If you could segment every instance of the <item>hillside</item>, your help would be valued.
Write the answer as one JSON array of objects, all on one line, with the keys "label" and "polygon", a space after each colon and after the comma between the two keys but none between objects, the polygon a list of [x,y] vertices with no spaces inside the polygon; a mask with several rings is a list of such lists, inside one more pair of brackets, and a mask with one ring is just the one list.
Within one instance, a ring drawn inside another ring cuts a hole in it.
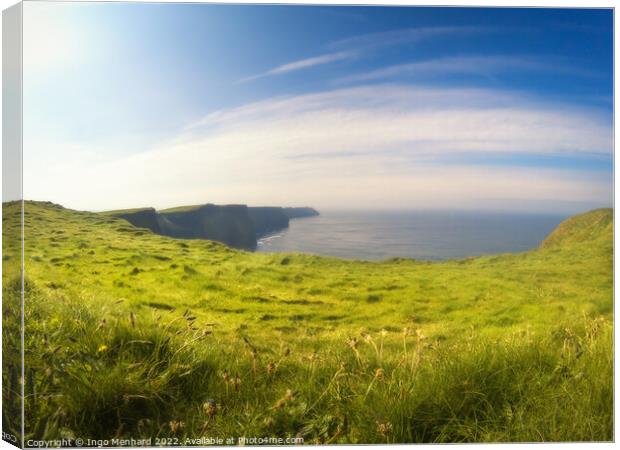
[{"label": "hillside", "polygon": [[[128,225],[124,219],[67,209],[49,203],[25,202],[27,291],[27,372],[33,374],[27,383],[29,424],[28,433],[49,438],[67,432],[98,437],[129,436],[186,438],[200,436],[302,436],[308,443],[611,440],[612,406],[613,215],[611,210],[598,210],[567,220],[533,251],[435,263],[403,259],[380,262],[352,261],[297,254],[263,254],[236,250],[211,241],[173,239]],[[19,204],[4,204],[3,234],[12,237],[19,229]],[[19,289],[9,270],[3,271],[4,305],[19,301]],[[4,315],[5,347],[14,344],[17,316]],[[16,242],[4,239],[3,260],[7,266],[19,258]],[[3,375],[8,390],[15,374]],[[16,423],[5,417],[6,427],[15,429]]]},{"label": "hillside", "polygon": [[599,209],[572,217],[562,223],[545,239],[541,245],[542,248],[555,248],[560,247],[579,246],[586,242],[592,245],[600,244],[604,245],[613,239],[613,215],[610,209]]},{"label": "hillside", "polygon": [[223,243],[231,247],[249,250],[255,249],[257,244],[257,238],[271,232],[289,227],[289,219],[315,216],[319,213],[312,208],[306,207],[297,208],[267,207],[248,207],[244,205],[220,205],[206,204],[202,205],[183,206],[157,211],[153,208],[137,208],[124,210],[106,211],[103,215],[124,219],[136,227],[148,229],[157,234],[176,238],[189,239],[207,239]]}]

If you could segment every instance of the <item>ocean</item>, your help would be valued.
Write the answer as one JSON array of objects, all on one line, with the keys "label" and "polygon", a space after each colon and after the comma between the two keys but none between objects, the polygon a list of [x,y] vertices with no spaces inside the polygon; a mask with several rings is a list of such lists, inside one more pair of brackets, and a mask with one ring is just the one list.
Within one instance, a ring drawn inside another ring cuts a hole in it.
[{"label": "ocean", "polygon": [[259,238],[257,252],[298,252],[351,259],[380,260],[395,257],[401,257],[425,260],[441,260],[510,252],[521,252],[535,248],[568,215],[447,211],[322,211],[320,216],[290,220],[290,228]]}]

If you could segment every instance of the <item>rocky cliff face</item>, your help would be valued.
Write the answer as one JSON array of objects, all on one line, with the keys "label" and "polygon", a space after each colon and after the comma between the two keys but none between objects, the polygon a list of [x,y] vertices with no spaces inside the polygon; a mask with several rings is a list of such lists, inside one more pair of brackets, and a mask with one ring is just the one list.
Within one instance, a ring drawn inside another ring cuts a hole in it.
[{"label": "rocky cliff face", "polygon": [[318,212],[311,208],[251,207],[244,205],[219,205],[207,204],[198,206],[183,208],[175,208],[158,212],[153,208],[148,208],[110,212],[109,214],[126,220],[136,227],[147,228],[157,234],[178,238],[189,239],[206,239],[221,242],[231,247],[253,250],[257,244],[257,237],[288,227],[290,218],[305,217],[318,215]]},{"label": "rocky cliff face", "polygon": [[136,227],[151,229],[154,233],[163,234],[159,223],[159,215],[154,208],[143,208],[145,209],[132,210],[125,212],[122,211],[111,215],[127,220]]},{"label": "rocky cliff face", "polygon": [[283,208],[277,207],[248,207],[250,217],[254,223],[256,236],[261,236],[271,232],[286,228],[289,226],[289,217],[285,213]]},{"label": "rocky cliff face", "polygon": [[248,207],[244,205],[218,205],[208,204],[186,211],[160,212],[161,219],[160,224],[163,234],[178,238],[215,240],[236,248],[252,249],[256,247],[256,236],[253,223],[248,213]]},{"label": "rocky cliff face", "polygon": [[193,239],[207,239],[221,242],[233,248],[254,249],[256,246],[256,236],[254,224],[249,216],[247,205],[227,205],[223,206],[208,204],[186,209],[158,212],[152,208],[136,210],[113,212],[112,215],[126,220],[136,227],[148,228],[155,233],[176,238]]}]

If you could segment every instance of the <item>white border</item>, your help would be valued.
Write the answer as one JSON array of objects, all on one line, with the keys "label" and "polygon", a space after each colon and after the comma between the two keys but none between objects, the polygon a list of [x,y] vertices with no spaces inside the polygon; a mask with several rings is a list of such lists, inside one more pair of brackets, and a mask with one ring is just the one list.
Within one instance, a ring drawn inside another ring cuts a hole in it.
[{"label": "white border", "polygon": [[[615,62],[618,56],[620,39],[615,31],[617,27],[617,17],[615,13],[616,1],[604,0],[550,0],[528,1],[504,0],[500,2],[496,1],[481,1],[475,2],[464,0],[424,0],[420,1],[386,0],[357,1],[353,0],[314,0],[308,1],[290,0],[286,1],[278,0],[265,1],[253,0],[238,1],[224,0],[216,2],[173,0],[167,0],[168,3],[228,3],[265,4],[346,5],[413,6],[508,7],[538,7],[567,8],[614,8],[614,110],[618,100],[618,92],[616,88],[615,67]],[[586,449],[592,446],[596,448],[610,448],[615,447],[615,443],[559,443],[515,444],[467,444],[467,448],[478,447],[497,449],[521,450],[535,446],[542,449],[549,448]],[[415,445],[411,444],[400,444],[398,445],[384,445],[371,447],[414,448],[428,449],[437,447],[430,444]],[[615,394],[614,409],[614,439],[618,428],[618,416],[617,412],[618,398]],[[618,335],[615,333],[614,358],[614,376],[618,363]],[[0,0],[0,9],[5,9],[19,2],[15,0]],[[617,255],[616,248],[614,244],[614,282],[620,271],[615,263]],[[614,212],[616,207],[617,173],[614,169]],[[344,445],[338,445],[338,449],[353,450],[358,449],[362,446]],[[16,448],[3,441],[0,441],[0,450]],[[614,377],[614,393],[618,392],[620,385],[618,378]],[[614,237],[619,229],[618,222],[614,218]],[[618,285],[614,284],[614,304],[619,290]],[[283,447],[266,446],[260,448],[279,450]],[[0,61],[1,59],[1,24],[0,20]],[[150,3],[150,0],[132,0],[138,2]],[[94,2],[99,0],[79,0],[83,2]],[[125,0],[104,0],[111,2],[119,2]],[[177,447],[159,447],[166,449],[177,449]],[[616,129],[615,114],[614,116],[614,136]],[[3,96],[0,91],[0,103]],[[0,124],[2,118],[0,110]],[[448,445],[461,445],[459,444],[444,444]]]}]

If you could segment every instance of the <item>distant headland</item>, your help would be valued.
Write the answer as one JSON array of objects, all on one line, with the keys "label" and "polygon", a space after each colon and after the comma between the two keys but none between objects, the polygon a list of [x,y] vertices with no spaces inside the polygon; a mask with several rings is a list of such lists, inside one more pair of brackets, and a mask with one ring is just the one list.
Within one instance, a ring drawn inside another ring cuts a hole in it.
[{"label": "distant headland", "polygon": [[124,219],[136,227],[147,228],[157,234],[178,238],[189,239],[206,239],[221,242],[231,247],[252,250],[256,248],[258,238],[272,232],[283,229],[288,228],[290,219],[318,216],[319,212],[310,207],[249,207],[245,205],[224,205],[205,204],[171,208],[158,211],[152,207],[109,211],[102,213],[108,215]]}]

